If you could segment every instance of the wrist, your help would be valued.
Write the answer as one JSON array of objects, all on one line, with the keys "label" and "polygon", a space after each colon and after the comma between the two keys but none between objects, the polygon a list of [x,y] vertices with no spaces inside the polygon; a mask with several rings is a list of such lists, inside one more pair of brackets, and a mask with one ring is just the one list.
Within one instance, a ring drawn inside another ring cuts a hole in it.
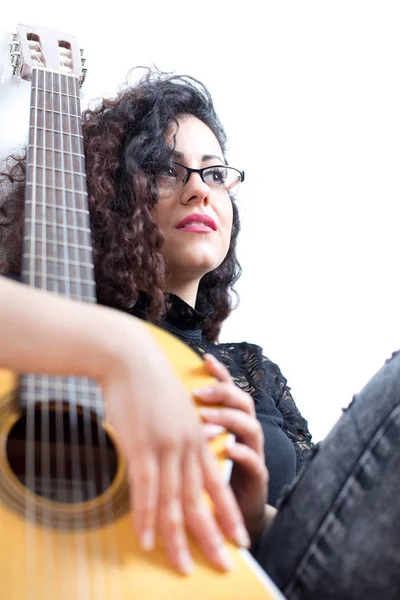
[{"label": "wrist", "polygon": [[[92,322],[89,332],[88,347],[90,352],[86,369],[93,374],[90,376],[102,385],[111,378],[118,377],[138,364],[138,358],[143,351],[143,335],[140,329],[144,329],[134,318],[115,310],[99,306],[98,309],[100,318]],[[131,360],[134,355],[136,360]]]},{"label": "wrist", "polygon": [[274,519],[277,512],[276,508],[268,504],[264,504],[264,508],[262,513],[256,521],[248,525],[248,529],[252,544],[256,544],[259,538],[263,531],[271,525]]}]

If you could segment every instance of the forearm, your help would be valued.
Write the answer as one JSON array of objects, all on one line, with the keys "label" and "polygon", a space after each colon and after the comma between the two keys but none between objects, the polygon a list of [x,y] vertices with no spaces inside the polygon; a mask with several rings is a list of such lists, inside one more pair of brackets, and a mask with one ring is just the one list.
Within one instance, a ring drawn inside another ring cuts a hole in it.
[{"label": "forearm", "polygon": [[[19,372],[84,375],[96,379],[101,378],[101,374],[114,359],[117,350],[116,345],[124,339],[124,326],[132,333],[133,328],[137,328],[137,346],[140,347],[140,338],[146,338],[147,333],[142,325],[134,318],[100,306],[73,301],[14,282],[0,277],[0,366]],[[129,335],[130,350],[134,350],[135,336]]]}]

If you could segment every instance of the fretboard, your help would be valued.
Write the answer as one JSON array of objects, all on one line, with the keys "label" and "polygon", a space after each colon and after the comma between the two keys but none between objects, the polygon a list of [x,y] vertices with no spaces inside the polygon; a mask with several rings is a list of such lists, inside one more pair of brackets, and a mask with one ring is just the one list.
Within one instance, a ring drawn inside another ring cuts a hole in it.
[{"label": "fretboard", "polygon": [[[89,302],[96,301],[83,145],[78,77],[33,67],[32,77],[30,121],[27,162],[22,272],[22,280],[30,285],[72,298]],[[88,407],[102,414],[103,408],[101,396],[95,383],[84,378],[66,377],[50,377],[43,375],[23,375],[20,380],[20,407],[24,408],[32,403],[53,401]]]},{"label": "fretboard", "polygon": [[73,298],[91,302],[95,301],[95,291],[84,157],[79,92],[79,79],[73,75],[62,74],[35,67],[32,71],[31,112],[28,147],[22,273],[23,280],[31,285]]}]

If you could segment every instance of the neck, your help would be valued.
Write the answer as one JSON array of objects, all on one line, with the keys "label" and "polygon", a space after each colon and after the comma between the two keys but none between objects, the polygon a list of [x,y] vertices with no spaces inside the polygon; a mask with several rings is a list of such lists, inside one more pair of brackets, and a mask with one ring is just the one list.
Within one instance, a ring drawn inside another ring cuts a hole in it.
[{"label": "neck", "polygon": [[173,280],[170,278],[167,282],[167,292],[173,294],[177,296],[183,300],[193,308],[195,307],[197,297],[199,281],[184,282],[180,281]]}]

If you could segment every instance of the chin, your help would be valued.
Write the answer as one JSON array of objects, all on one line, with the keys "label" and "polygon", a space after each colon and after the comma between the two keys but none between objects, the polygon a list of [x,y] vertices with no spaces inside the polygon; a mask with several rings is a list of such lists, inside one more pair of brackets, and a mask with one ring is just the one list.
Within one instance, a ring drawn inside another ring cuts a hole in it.
[{"label": "chin", "polygon": [[168,261],[170,269],[174,270],[196,272],[200,277],[216,269],[222,262],[221,258],[210,254],[212,253],[186,253],[182,252],[179,256],[174,257],[174,259]]}]

